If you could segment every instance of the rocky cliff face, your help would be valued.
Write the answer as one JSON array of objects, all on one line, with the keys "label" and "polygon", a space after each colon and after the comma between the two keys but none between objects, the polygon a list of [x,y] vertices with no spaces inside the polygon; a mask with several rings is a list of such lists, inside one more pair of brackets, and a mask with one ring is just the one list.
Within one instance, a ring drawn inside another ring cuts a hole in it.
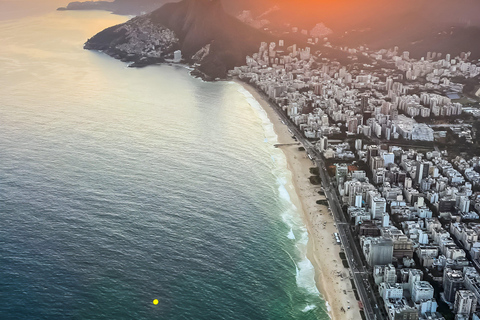
[{"label": "rocky cliff face", "polygon": [[174,50],[181,49],[184,59],[188,62],[197,64],[197,69],[208,78],[224,78],[228,70],[244,63],[245,57],[257,51],[261,42],[271,40],[270,36],[244,24],[224,11],[220,0],[184,0],[177,3],[169,3],[149,14],[137,17],[124,24],[106,29],[88,40],[85,45],[85,49],[101,50],[113,57],[143,65],[159,62],[171,56]]},{"label": "rocky cliff face", "polygon": [[134,62],[133,66],[142,66],[154,63],[163,62],[165,58],[171,56],[173,51],[179,48],[179,39],[173,31],[159,24],[153,23],[149,16],[140,16],[120,25],[111,27],[99,33],[87,41],[84,48],[91,50],[99,50],[113,57],[126,62]]}]

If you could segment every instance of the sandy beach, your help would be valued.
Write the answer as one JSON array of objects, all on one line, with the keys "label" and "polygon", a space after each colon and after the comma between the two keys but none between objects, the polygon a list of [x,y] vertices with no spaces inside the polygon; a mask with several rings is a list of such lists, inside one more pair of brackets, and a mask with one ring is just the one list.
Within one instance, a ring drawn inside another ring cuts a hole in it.
[{"label": "sandy beach", "polygon": [[279,146],[286,156],[288,167],[292,174],[294,190],[288,190],[294,203],[303,213],[303,218],[309,234],[308,257],[315,267],[317,287],[330,307],[330,315],[332,319],[339,320],[360,319],[359,307],[351,286],[349,269],[344,268],[339,254],[342,248],[335,241],[334,234],[337,230],[332,216],[325,205],[318,205],[315,201],[326,199],[318,193],[322,187],[313,185],[309,182],[310,168],[314,166],[307,156],[305,151],[299,151],[299,145],[288,145],[296,142],[291,136],[286,125],[282,123],[276,112],[265,98],[253,87],[240,81],[236,81],[252,94],[257,101],[262,105],[274,127],[275,132],[278,136],[278,143],[286,145]]}]

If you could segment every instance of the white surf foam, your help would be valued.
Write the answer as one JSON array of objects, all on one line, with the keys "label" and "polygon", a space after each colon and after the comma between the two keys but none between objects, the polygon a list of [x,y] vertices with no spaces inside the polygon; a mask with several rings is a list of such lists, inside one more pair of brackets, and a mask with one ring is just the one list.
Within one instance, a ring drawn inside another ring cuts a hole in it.
[{"label": "white surf foam", "polygon": [[314,282],[315,272],[314,267],[310,261],[305,257],[297,264],[299,271],[296,278],[297,286],[301,287],[305,289],[310,293],[314,295],[318,295],[319,293],[318,289],[317,289],[315,281]]},{"label": "white surf foam", "polygon": [[292,240],[295,240],[295,236],[293,232],[293,229],[291,228],[289,233],[287,237]]},{"label": "white surf foam", "polygon": [[[250,92],[243,87],[239,86],[238,92],[244,95],[248,103],[256,113],[261,121],[265,136],[272,145],[269,150],[273,162],[272,173],[276,178],[278,195],[282,203],[283,210],[281,217],[286,226],[290,228],[288,235],[288,239],[295,240],[296,253],[292,255],[287,252],[295,265],[296,279],[297,286],[309,293],[318,297],[320,294],[316,286],[315,279],[315,272],[314,267],[306,256],[308,239],[308,233],[299,211],[292,201],[291,195],[288,190],[293,190],[292,174],[288,168],[286,158],[282,151],[273,147],[273,144],[278,143],[278,138],[273,128],[273,124],[269,119],[266,112]],[[304,310],[308,311],[318,307],[310,303]]]},{"label": "white surf foam", "polygon": [[310,311],[316,309],[316,305],[310,304],[308,305],[301,311],[305,313]]},{"label": "white surf foam", "polygon": [[325,301],[325,302],[327,309],[328,313],[332,312],[331,311],[331,307],[329,303],[327,302],[329,301]]},{"label": "white surf foam", "polygon": [[[287,202],[291,203],[291,199],[290,195],[285,186],[285,184],[279,184],[278,189],[279,194],[280,198],[286,201]],[[278,184],[278,180],[277,178],[277,182]]]}]

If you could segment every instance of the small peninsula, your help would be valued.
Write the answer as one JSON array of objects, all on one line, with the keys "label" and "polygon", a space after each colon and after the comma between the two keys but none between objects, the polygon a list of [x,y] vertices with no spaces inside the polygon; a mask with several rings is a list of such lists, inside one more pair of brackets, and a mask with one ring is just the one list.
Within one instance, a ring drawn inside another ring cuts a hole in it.
[{"label": "small peninsula", "polygon": [[84,49],[93,50],[100,50],[113,57],[123,61],[132,62],[132,66],[142,66],[162,62],[166,59],[173,58],[173,53],[178,50],[182,52],[183,61],[195,66],[197,74],[208,80],[227,77],[227,71],[243,64],[246,56],[252,54],[257,51],[259,42],[273,40],[273,36],[267,34],[243,23],[234,17],[226,13],[220,0],[184,0],[177,3],[168,3],[151,13],[137,17],[123,24],[108,28],[102,31],[87,41]]}]

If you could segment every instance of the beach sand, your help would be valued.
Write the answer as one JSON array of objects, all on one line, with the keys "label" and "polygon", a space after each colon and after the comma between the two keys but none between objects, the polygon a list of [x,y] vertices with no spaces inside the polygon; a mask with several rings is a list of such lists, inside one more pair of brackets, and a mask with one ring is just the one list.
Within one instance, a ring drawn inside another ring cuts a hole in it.
[{"label": "beach sand", "polygon": [[316,274],[315,278],[317,286],[324,299],[328,302],[330,317],[335,320],[341,320],[360,319],[359,306],[352,289],[349,269],[344,268],[340,256],[341,247],[336,242],[334,235],[337,230],[334,224],[334,220],[327,206],[317,204],[316,200],[326,199],[318,193],[322,187],[313,185],[309,182],[310,170],[314,165],[308,158],[306,152],[299,150],[300,145],[287,145],[296,143],[289,131],[287,126],[282,123],[279,117],[266,98],[253,87],[240,81],[236,81],[252,94],[264,109],[273,125],[278,138],[278,144],[286,144],[279,147],[286,156],[288,167],[292,174],[294,190],[288,190],[293,202],[303,214],[303,219],[307,228],[309,236],[308,251],[307,256],[314,266]]}]

